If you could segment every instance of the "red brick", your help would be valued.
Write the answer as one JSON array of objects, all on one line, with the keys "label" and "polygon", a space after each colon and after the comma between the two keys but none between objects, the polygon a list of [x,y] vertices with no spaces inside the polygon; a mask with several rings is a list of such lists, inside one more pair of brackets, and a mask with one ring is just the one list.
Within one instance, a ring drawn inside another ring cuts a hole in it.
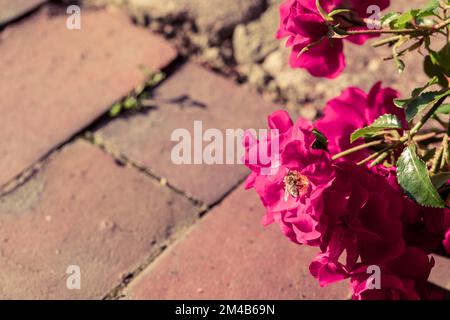
[{"label": "red brick", "polygon": [[[195,198],[209,204],[216,202],[247,174],[246,168],[242,165],[174,165],[171,160],[171,151],[176,142],[170,142],[171,133],[176,129],[181,128],[189,129],[193,138],[193,131],[194,121],[199,120],[203,121],[203,131],[209,128],[218,128],[225,135],[225,129],[246,129],[253,128],[258,129],[267,127],[266,120],[268,114],[275,110],[275,106],[266,102],[258,95],[198,66],[188,63],[179,70],[158,88],[154,93],[155,104],[158,108],[145,115],[138,115],[131,118],[124,118],[114,121],[99,131],[102,139],[139,164],[147,168],[157,176],[166,178],[172,185],[190,194]],[[184,99],[198,104],[178,103],[174,101]]]},{"label": "red brick", "polygon": [[41,5],[48,0],[0,0],[0,26],[1,26],[13,20],[18,18]]},{"label": "red brick", "polygon": [[[105,153],[86,142],[77,141],[54,156],[36,176],[14,192],[0,199],[0,298],[5,299],[83,299],[101,298],[121,282],[122,277],[142,264],[153,254],[159,251],[159,245],[169,237],[194,221],[197,216],[197,209],[187,200],[131,167],[120,167]],[[81,290],[67,290],[66,285],[66,270],[69,265],[79,265],[81,269]]]},{"label": "red brick", "polygon": [[141,70],[143,65],[149,70],[156,70],[162,68],[174,58],[176,53],[170,45],[159,37],[133,25],[127,16],[115,11],[87,11],[82,11],[81,30],[67,30],[66,25],[66,15],[50,16],[42,12],[8,28],[0,34],[0,111],[2,115],[0,119],[0,153],[2,160],[0,164],[0,185],[4,184],[46,153],[52,148],[83,128],[107,110],[117,100],[123,97],[146,79],[146,74]]},{"label": "red brick", "polygon": [[182,239],[163,254],[137,278],[129,286],[126,291],[127,298],[134,299],[345,299],[349,297],[349,285],[343,282],[321,289],[316,281],[308,272],[309,261],[315,256],[317,249],[299,246],[285,239],[276,225],[264,230],[260,223],[263,209],[253,191],[244,191],[241,187],[218,207],[212,211]]}]

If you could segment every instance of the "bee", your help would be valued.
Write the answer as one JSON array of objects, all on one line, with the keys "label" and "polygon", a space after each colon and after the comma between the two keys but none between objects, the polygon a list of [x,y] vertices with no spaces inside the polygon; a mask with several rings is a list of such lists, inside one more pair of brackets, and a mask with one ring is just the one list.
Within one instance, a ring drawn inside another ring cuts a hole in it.
[{"label": "bee", "polygon": [[290,194],[294,199],[298,197],[306,192],[309,184],[308,178],[302,175],[297,171],[293,170],[287,173],[283,180],[284,184],[285,193],[284,194],[284,201],[287,202]]}]

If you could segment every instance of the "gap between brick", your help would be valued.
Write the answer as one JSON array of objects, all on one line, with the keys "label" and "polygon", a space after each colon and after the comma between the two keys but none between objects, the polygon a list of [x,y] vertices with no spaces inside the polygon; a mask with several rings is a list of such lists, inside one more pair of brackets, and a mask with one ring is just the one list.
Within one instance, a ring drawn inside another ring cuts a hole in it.
[{"label": "gap between brick", "polygon": [[124,293],[125,289],[143,272],[153,264],[168,248],[183,240],[188,233],[202,221],[207,214],[222,203],[229,195],[240,187],[247,177],[244,177],[232,187],[218,200],[199,213],[199,219],[190,226],[181,229],[169,236],[161,245],[158,249],[147,258],[145,262],[138,267],[133,271],[127,274],[120,283],[107,294],[104,296],[103,300],[115,300],[127,297]]},{"label": "gap between brick", "polygon": [[[0,186],[0,198],[5,196],[15,191],[31,179],[41,170],[53,153],[56,153],[62,150],[65,146],[70,144],[79,138],[83,138],[87,132],[94,131],[109,123],[110,122],[125,116],[129,117],[130,115],[125,112],[117,117],[113,118],[109,116],[109,109],[76,132],[63,141],[50,148],[46,153],[39,158],[33,163],[23,169],[23,171],[16,175],[16,176]],[[185,59],[181,57],[178,57],[164,68],[160,71],[166,74],[166,78],[152,87],[150,88],[146,88],[146,90],[152,91],[160,85],[180,68],[185,63]],[[120,101],[124,98],[122,97],[117,101]]]}]

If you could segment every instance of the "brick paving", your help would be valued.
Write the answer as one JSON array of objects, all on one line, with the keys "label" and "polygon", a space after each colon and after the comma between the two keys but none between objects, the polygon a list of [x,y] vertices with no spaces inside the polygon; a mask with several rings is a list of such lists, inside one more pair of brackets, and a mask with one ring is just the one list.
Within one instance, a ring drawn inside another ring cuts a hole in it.
[{"label": "brick paving", "polygon": [[143,68],[153,71],[159,70],[175,58],[176,52],[169,43],[143,29],[135,27],[126,16],[118,11],[89,11],[83,14],[82,30],[70,30],[66,28],[66,15],[49,17],[43,12],[28,18],[24,22],[13,25],[2,32],[0,50],[0,111],[2,115],[0,119],[0,154],[2,158],[0,165],[0,187],[44,155],[53,147],[66,140],[108,110],[113,103],[126,95],[145,80],[147,76]]},{"label": "brick paving", "polygon": [[[264,228],[259,224],[264,209],[254,193],[244,191],[241,182],[247,172],[242,165],[174,165],[169,159],[174,143],[169,140],[173,129],[184,128],[192,133],[194,120],[203,120],[203,131],[209,128],[265,128],[265,116],[277,107],[261,98],[259,94],[191,62],[180,64],[152,93],[150,110],[107,120],[103,117],[110,107],[146,80],[146,70],[156,71],[169,65],[178,55],[169,42],[143,28],[135,26],[125,15],[115,9],[83,11],[82,30],[70,31],[65,28],[66,15],[60,14],[49,16],[46,8],[8,25],[0,34],[0,136],[4,138],[0,142],[0,186],[13,180],[13,189],[3,189],[0,196],[0,298],[57,299],[95,299],[106,298],[143,299],[349,299],[349,288],[345,281],[322,290],[308,272],[308,262],[317,250],[292,244],[282,236],[276,226]],[[437,264],[430,281],[450,291],[448,272],[450,263],[447,258],[437,257]],[[81,290],[68,290],[66,269],[70,264],[81,267]],[[103,121],[94,133],[101,145],[73,135],[85,133],[89,125],[102,117]],[[34,6],[13,7],[14,18],[21,16]],[[31,166],[37,169],[24,180],[14,179]],[[9,5],[11,1],[0,0],[0,12]],[[10,20],[0,14],[0,24]]]},{"label": "brick paving", "polygon": [[127,298],[136,299],[345,299],[350,296],[348,284],[343,282],[329,287],[325,290],[321,290],[316,280],[310,276],[308,271],[309,261],[317,254],[317,249],[298,246],[286,240],[275,225],[265,229],[258,223],[264,210],[257,196],[252,192],[246,191],[241,187],[231,195],[219,206],[213,210],[180,241],[174,245],[129,286],[125,294]]},{"label": "brick paving", "polygon": [[15,19],[19,18],[24,15],[46,2],[48,0],[0,0],[0,27]]},{"label": "brick paving", "polygon": [[[192,64],[188,63],[180,68],[176,73],[155,90],[153,99],[156,109],[147,114],[128,118],[119,119],[102,128],[98,133],[105,142],[135,162],[144,167],[159,177],[167,179],[170,184],[209,205],[218,201],[241,180],[247,175],[247,169],[241,165],[175,165],[171,160],[171,150],[178,142],[170,141],[171,134],[175,129],[182,128],[189,130],[194,141],[194,121],[203,121],[203,132],[209,128],[216,128],[224,132],[227,128],[232,129],[265,128],[266,115],[275,110],[275,106],[266,102],[256,94],[244,88],[239,88],[232,82]],[[235,140],[235,146],[242,142]],[[204,148],[208,143],[203,143]]]},{"label": "brick paving", "polygon": [[[40,172],[23,186],[0,200],[0,298],[101,298],[117,286],[127,274],[135,270],[160,249],[166,240],[196,220],[198,210],[190,201],[162,186],[154,180],[129,167],[120,167],[106,153],[84,141],[76,141],[52,157]],[[66,290],[66,270],[69,265],[80,265],[82,277],[81,290]]]}]

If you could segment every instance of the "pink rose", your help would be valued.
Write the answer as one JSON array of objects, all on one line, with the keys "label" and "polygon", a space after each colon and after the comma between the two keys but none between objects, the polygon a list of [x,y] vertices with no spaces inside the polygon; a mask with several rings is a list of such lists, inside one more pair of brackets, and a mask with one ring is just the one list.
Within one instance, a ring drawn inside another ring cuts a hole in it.
[{"label": "pink rose", "polygon": [[450,211],[449,209],[445,209],[444,218],[444,230],[446,230],[444,237],[444,239],[442,242],[444,249],[449,256],[450,254]]},{"label": "pink rose", "polygon": [[[358,88],[352,87],[344,90],[340,96],[329,101],[324,110],[324,116],[315,123],[316,128],[324,134],[328,138],[329,142],[328,148],[331,154],[336,154],[350,148],[365,143],[360,139],[351,144],[350,141],[351,134],[356,130],[369,125],[380,116],[386,113],[397,115],[402,122],[405,128],[407,126],[403,110],[395,106],[393,102],[399,95],[397,91],[388,87],[382,89],[380,81],[371,88],[368,94]],[[365,149],[361,151],[353,153],[343,158],[349,161],[359,161],[370,155],[369,150]]]},{"label": "pink rose", "polygon": [[319,282],[320,286],[325,286],[345,279],[349,277],[349,274],[341,263],[334,259],[330,258],[328,254],[320,254],[310,263],[309,269],[311,273]]},{"label": "pink rose", "polygon": [[419,205],[404,194],[396,178],[396,167],[387,168],[381,165],[369,169],[374,173],[382,176],[397,193],[403,195],[403,210],[402,217],[404,232],[404,238],[408,246],[414,246],[420,248],[428,253],[436,252],[441,243],[447,229],[450,228],[450,209],[425,208]]},{"label": "pink rose", "polygon": [[357,270],[351,280],[351,284],[353,291],[352,299],[355,300],[419,300],[420,298],[414,288],[414,281],[407,279],[402,279],[394,274],[386,272],[382,269],[381,276],[381,289],[373,289],[369,286],[373,284],[371,275],[367,273],[367,267],[362,267]]},{"label": "pink rose", "polygon": [[427,287],[427,280],[431,270],[434,265],[434,259],[427,256],[423,250],[412,247],[408,247],[401,256],[386,263],[378,266],[381,272],[380,277],[380,290],[373,287],[374,282],[372,276],[376,275],[372,272],[368,272],[368,265],[361,266],[350,272],[351,276],[351,284],[354,292],[353,299],[362,300],[401,300],[405,299],[410,300],[427,299],[431,297]]},{"label": "pink rose", "polygon": [[[310,263],[310,273],[324,286],[347,278],[351,279],[355,299],[417,299],[427,297],[426,281],[434,262],[426,255],[436,248],[443,239],[443,233],[450,228],[450,210],[422,208],[404,194],[395,177],[395,167],[389,168],[378,166],[370,169],[344,159],[333,163],[327,150],[317,148],[317,138],[311,123],[300,118],[295,124],[286,111],[277,111],[268,118],[269,128],[278,130],[258,139],[249,133],[244,137],[245,153],[245,163],[252,171],[247,180],[246,187],[255,189],[266,209],[263,224],[278,223],[284,235],[295,243],[320,247],[321,253]],[[370,122],[383,112],[398,112],[393,109],[392,100],[397,93],[391,89],[382,89],[378,83],[368,95],[356,88],[346,91],[341,97],[333,100],[327,107],[335,113],[336,118],[331,117],[329,112],[322,121],[324,132],[335,122],[337,130],[325,134],[338,136],[346,124],[339,123],[338,114],[345,119],[349,115],[339,110],[343,106],[354,111],[361,124]],[[381,289],[371,290],[367,267],[372,265],[379,266],[381,271]],[[339,140],[333,144],[331,140],[329,147],[339,151]],[[423,233],[423,239],[434,239],[428,243],[421,240],[418,231]],[[268,161],[262,161],[261,154],[270,154]],[[360,100],[346,99],[344,95],[357,96]],[[443,244],[448,249],[448,231]],[[359,110],[352,106],[353,102],[364,108]],[[270,148],[277,143],[278,149]]]},{"label": "pink rose", "polygon": [[[325,189],[329,187],[335,176],[334,170],[329,155],[326,151],[312,148],[316,138],[312,131],[312,127],[310,123],[300,118],[294,125],[285,111],[278,111],[271,115],[268,120],[270,129],[278,129],[279,135],[275,137],[268,136],[269,143],[263,143],[257,140],[248,133],[244,138],[244,143],[246,148],[245,163],[252,171],[247,180],[246,188],[255,188],[267,210],[263,223],[269,224],[275,221],[280,223],[283,233],[294,241],[312,245],[316,244],[319,234],[316,230],[318,213],[314,209],[312,205]],[[256,159],[262,147],[266,153],[270,153],[270,146],[274,139],[278,139],[279,147],[279,154],[270,156],[271,160],[269,164],[263,164],[258,161],[251,163],[250,159]],[[271,174],[265,174],[263,170],[270,168]]]},{"label": "pink rose", "polygon": [[[336,180],[351,186],[350,193],[346,196],[344,191],[340,194],[347,200],[345,210],[341,209],[339,204],[337,212],[345,212],[345,214],[335,218],[327,223],[328,228],[327,233],[331,234],[324,242],[333,258],[338,258],[345,249],[347,254],[346,268],[353,268],[359,258],[363,264],[382,264],[401,255],[404,250],[403,229],[402,217],[404,209],[404,201],[403,194],[392,188],[384,177],[373,173],[365,168],[349,162],[341,162],[338,166],[342,175],[338,175]],[[324,217],[330,217],[334,211],[330,208]]]},{"label": "pink rose", "polygon": [[443,245],[445,250],[446,250],[447,254],[449,254],[450,256],[450,228],[449,228],[446,233],[445,238],[443,241]]},{"label": "pink rose", "polygon": [[[326,22],[317,9],[315,0],[287,0],[280,8],[280,25],[277,35],[278,39],[288,37],[287,46],[292,47],[292,51],[290,61],[291,66],[295,68],[305,68],[314,76],[320,77],[335,78],[342,72],[345,67],[345,59],[343,51],[343,40],[334,38],[330,39],[328,35],[329,31],[329,27]],[[352,9],[360,18],[364,18],[368,16],[366,12],[367,8],[371,5],[378,5],[382,10],[389,6],[389,0],[373,0],[369,1],[353,0],[323,0],[320,2],[323,9],[327,12],[340,8],[345,8]],[[374,35],[360,35],[348,37],[344,39],[359,45],[363,44],[366,40]],[[309,49],[301,53],[307,46]],[[366,27],[359,27],[360,30]]]}]

